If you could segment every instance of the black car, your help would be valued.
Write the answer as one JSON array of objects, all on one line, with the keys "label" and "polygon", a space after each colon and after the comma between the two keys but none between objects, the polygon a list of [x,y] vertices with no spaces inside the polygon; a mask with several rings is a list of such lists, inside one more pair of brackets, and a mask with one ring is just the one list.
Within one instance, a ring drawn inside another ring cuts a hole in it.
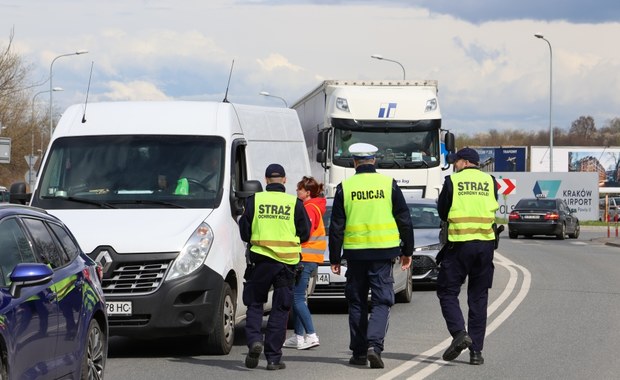
[{"label": "black car", "polygon": [[525,198],[519,200],[512,212],[509,214],[508,223],[508,232],[511,239],[518,238],[519,234],[528,237],[535,235],[552,235],[557,237],[557,239],[564,239],[566,235],[571,238],[578,238],[580,231],[579,220],[562,199],[550,198]]}]

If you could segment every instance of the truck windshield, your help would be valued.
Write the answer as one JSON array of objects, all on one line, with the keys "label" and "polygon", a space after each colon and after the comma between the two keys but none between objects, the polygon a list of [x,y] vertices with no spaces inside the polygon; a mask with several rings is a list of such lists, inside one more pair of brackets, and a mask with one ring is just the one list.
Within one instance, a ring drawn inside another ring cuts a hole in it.
[{"label": "truck windshield", "polygon": [[217,208],[222,199],[225,156],[225,141],[220,137],[205,136],[161,135],[115,135],[111,136],[87,136],[58,138],[51,147],[51,154],[43,169],[39,186],[33,197],[33,205],[48,209],[107,208],[148,208],[163,207],[186,208]]},{"label": "truck windshield", "polygon": [[349,167],[353,166],[352,158],[348,150],[349,146],[355,143],[362,142],[373,144],[378,148],[376,164],[378,168],[425,168],[438,166],[440,162],[439,157],[440,153],[439,142],[439,120],[419,122],[414,127],[408,124],[384,122],[377,124],[358,122],[354,126],[347,122],[348,125],[340,124],[332,119],[332,124],[335,128],[333,142],[333,161],[334,165]]}]

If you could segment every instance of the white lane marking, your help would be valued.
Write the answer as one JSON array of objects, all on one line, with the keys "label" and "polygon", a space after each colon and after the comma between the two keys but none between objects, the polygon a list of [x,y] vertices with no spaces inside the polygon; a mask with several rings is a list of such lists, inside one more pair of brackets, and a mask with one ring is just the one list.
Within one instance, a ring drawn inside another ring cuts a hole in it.
[{"label": "white lane marking", "polygon": [[[512,314],[523,300],[529,291],[531,282],[531,274],[525,267],[518,265],[500,254],[496,250],[495,255],[496,263],[508,270],[510,277],[508,282],[502,293],[488,308],[488,314],[489,316],[495,312],[514,290],[518,275],[515,268],[520,269],[524,276],[522,284],[518,294],[510,303],[491,323],[487,325],[486,336],[490,335],[494,331]],[[436,371],[448,362],[441,359],[431,359],[440,353],[450,344],[452,339],[449,338],[428,350],[420,354],[413,356],[412,359],[400,365],[389,372],[377,378],[383,380],[393,379],[401,374],[422,363],[429,364],[424,368],[407,379],[419,380],[423,379]]]}]

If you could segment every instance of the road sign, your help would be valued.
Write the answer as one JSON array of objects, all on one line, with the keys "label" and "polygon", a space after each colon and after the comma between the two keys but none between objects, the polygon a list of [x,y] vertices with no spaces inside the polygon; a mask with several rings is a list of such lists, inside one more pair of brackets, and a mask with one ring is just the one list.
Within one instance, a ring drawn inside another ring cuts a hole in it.
[{"label": "road sign", "polygon": [[498,190],[498,194],[508,195],[517,193],[516,192],[516,180],[514,179],[502,178],[497,178]]},{"label": "road sign", "polygon": [[25,159],[31,170],[34,167],[39,157],[40,156],[32,155],[27,155],[23,157],[25,158]]}]

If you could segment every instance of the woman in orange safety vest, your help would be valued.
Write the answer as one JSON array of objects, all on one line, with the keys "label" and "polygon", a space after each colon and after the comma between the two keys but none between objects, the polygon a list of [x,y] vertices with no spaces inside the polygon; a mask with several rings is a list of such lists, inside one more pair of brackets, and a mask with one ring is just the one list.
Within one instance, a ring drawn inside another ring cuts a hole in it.
[{"label": "woman in orange safety vest", "polygon": [[303,202],[311,224],[311,232],[309,240],[301,245],[302,249],[301,263],[303,267],[299,281],[295,284],[293,305],[294,319],[294,330],[295,334],[285,341],[284,347],[302,349],[308,349],[319,345],[319,339],[314,328],[311,315],[306,300],[309,279],[317,270],[318,264],[324,262],[324,252],[327,247],[326,233],[323,221],[323,215],[326,210],[326,200],[323,196],[323,185],[311,177],[304,176],[297,186],[297,195]]}]

